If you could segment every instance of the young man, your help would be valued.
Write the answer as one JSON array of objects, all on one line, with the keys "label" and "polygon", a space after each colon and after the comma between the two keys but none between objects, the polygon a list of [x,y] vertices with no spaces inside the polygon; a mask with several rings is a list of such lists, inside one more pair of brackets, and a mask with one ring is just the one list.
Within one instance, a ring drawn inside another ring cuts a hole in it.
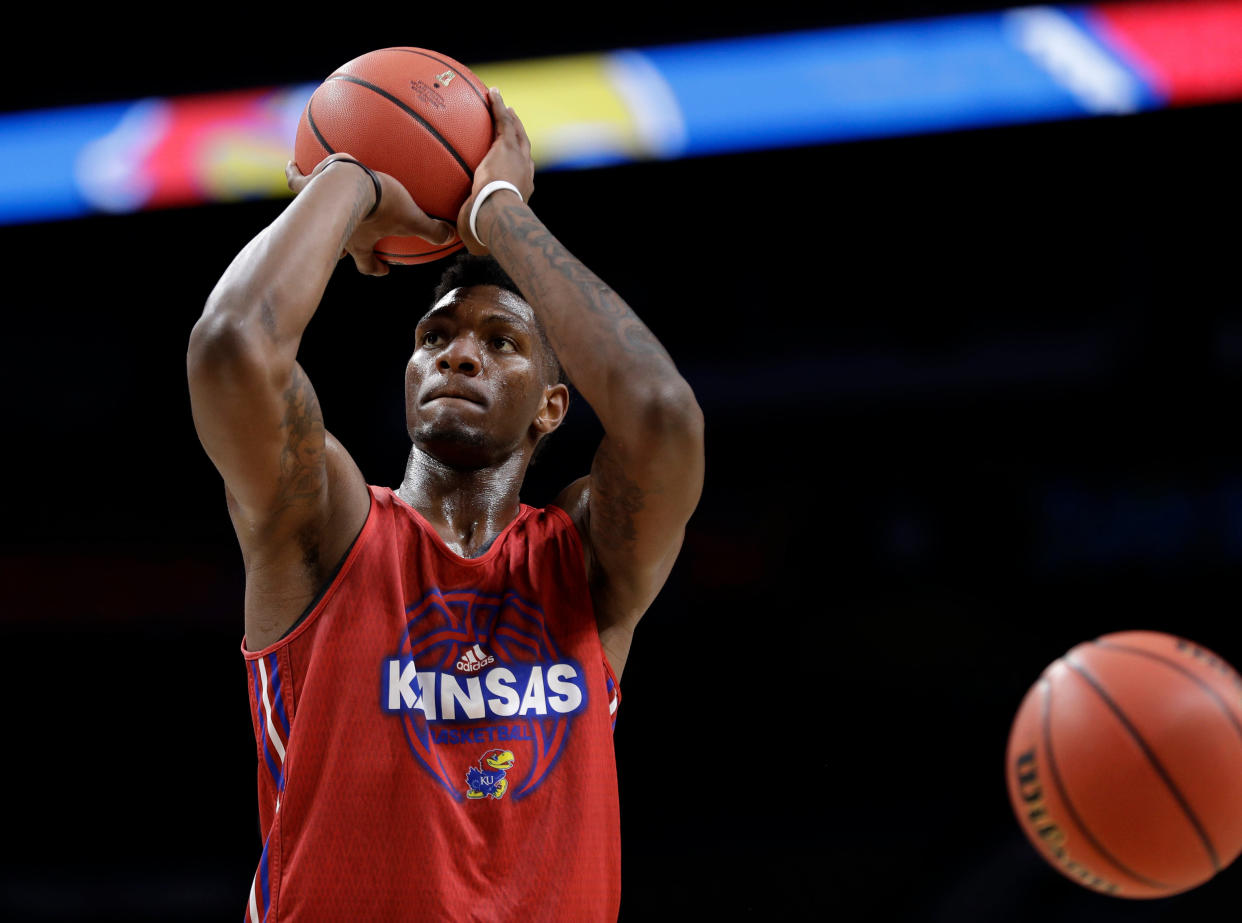
[{"label": "young man", "polygon": [[[667,579],[703,484],[703,418],[692,393],[659,343],[627,305],[562,247],[525,204],[534,186],[528,139],[517,115],[492,91],[496,136],[456,226],[471,253],[496,262],[456,267],[432,309],[419,323],[406,373],[406,414],[413,449],[399,490],[369,486],[344,448],[326,431],[315,392],[295,359],[300,339],[343,251],[367,274],[386,274],[371,249],[384,236],[415,234],[442,245],[454,229],[423,214],[397,182],[337,153],[303,176],[290,166],[294,202],[237,256],[217,285],[191,336],[187,361],[194,419],[201,441],[222,476],[246,568],[244,656],[248,664],[259,761],[260,818],[265,843],[247,907],[248,920],[616,920],[620,895],[619,818],[611,729],[634,627]],[[570,484],[546,510],[521,505],[518,492],[536,445],[562,422],[569,402],[557,359],[606,429],[588,476]]]}]

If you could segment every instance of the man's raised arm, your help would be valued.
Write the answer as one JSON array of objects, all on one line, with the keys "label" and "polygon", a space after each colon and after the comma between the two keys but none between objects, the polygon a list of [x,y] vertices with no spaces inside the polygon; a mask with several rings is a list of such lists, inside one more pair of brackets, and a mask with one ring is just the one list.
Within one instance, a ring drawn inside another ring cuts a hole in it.
[{"label": "man's raised arm", "polygon": [[[468,218],[475,196],[463,207],[458,229],[473,252],[489,251],[515,281],[539,317],[555,351],[570,379],[595,411],[606,433],[593,461],[590,478],[568,488],[561,500],[586,534],[593,593],[604,646],[617,673],[621,673],[635,625],[664,584],[682,544],[685,526],[700,497],[704,473],[703,416],[691,389],[654,335],[622,299],[564,248],[516,193],[502,188],[485,199],[476,216],[477,239],[470,231]],[[491,103],[497,130],[496,142],[475,175],[475,195],[494,179],[514,182],[527,192],[534,187],[528,140],[519,119],[493,89]]]},{"label": "man's raised arm", "polygon": [[[194,422],[202,444],[225,481],[230,510],[247,565],[247,643],[251,650],[279,636],[300,610],[300,597],[315,593],[315,572],[332,568],[365,519],[370,499],[358,468],[326,432],[315,390],[296,360],[301,338],[321,299],[339,256],[350,251],[362,272],[385,275],[387,268],[372,256],[373,242],[390,233],[418,234],[441,244],[452,236],[452,227],[423,215],[396,181],[379,173],[380,189],[357,163],[338,164],[339,155],[324,161],[307,177],[290,168],[288,181],[298,197],[236,256],[216,286],[188,342],[187,365]],[[254,624],[251,602],[256,592],[251,576],[261,569],[271,585],[262,587],[264,624]]]}]

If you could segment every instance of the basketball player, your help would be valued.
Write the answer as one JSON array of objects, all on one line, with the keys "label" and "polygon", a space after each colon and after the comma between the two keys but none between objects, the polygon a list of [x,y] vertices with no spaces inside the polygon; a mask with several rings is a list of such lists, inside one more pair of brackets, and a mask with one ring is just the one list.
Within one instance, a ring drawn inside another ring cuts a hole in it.
[{"label": "basketball player", "polygon": [[[633,631],[670,573],[702,486],[703,418],[690,389],[651,332],[623,301],[561,246],[527,205],[534,184],[529,142],[517,116],[491,91],[496,134],[456,226],[474,257],[451,273],[442,295],[417,325],[404,384],[411,452],[400,488],[369,486],[345,448],[328,433],[312,383],[296,361],[299,340],[319,305],[337,258],[348,252],[364,274],[387,274],[371,249],[385,235],[414,235],[445,245],[455,229],[422,213],[398,182],[337,153],[303,176],[290,166],[294,202],[233,259],[189,338],[188,369],[194,421],[202,443],[220,473],[246,568],[244,657],[256,734],[263,849],[246,910],[248,920],[616,920],[620,900],[619,815],[611,729]],[[587,476],[569,485],[546,509],[531,509],[518,496],[535,447],[565,419],[569,398],[558,360],[607,431]]]}]

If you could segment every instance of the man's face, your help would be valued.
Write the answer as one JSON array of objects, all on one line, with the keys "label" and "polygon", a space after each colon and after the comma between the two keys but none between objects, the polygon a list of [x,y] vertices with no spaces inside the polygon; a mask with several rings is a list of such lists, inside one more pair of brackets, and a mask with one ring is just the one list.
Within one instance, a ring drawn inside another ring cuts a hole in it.
[{"label": "man's face", "polygon": [[406,370],[406,410],[408,431],[415,446],[456,469],[476,469],[491,465],[521,449],[527,440],[532,448],[540,434],[555,428],[564,412],[553,409],[550,429],[547,422],[549,390],[546,377],[543,347],[532,309],[518,296],[494,286],[476,286],[452,290],[417,324],[414,349]]}]

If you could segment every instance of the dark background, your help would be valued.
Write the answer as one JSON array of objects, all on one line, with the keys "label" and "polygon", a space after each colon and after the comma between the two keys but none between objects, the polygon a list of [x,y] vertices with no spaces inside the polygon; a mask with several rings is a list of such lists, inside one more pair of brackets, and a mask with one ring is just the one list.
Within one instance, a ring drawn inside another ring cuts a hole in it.
[{"label": "dark background", "polygon": [[[1009,721],[1043,667],[1076,643],[1109,631],[1146,627],[1190,637],[1242,665],[1234,590],[1242,552],[1242,447],[1235,436],[1234,396],[1242,374],[1242,308],[1235,284],[1240,197],[1232,137],[1242,107],[1232,106],[540,175],[533,207],[563,242],[628,300],[663,341],[696,391],[707,418],[707,484],[675,572],[636,634],[616,733],[625,845],[623,919],[772,919],[792,912],[884,921],[1203,920],[1233,906],[1242,882],[1235,867],[1183,897],[1139,902],[1097,897],[1055,873],[1026,842],[1009,807],[1003,772]],[[240,917],[260,848],[241,634],[242,566],[217,477],[193,433],[183,362],[189,331],[229,259],[286,205],[265,201],[0,229],[7,286],[0,368],[7,493],[0,575],[0,670],[8,795],[0,867],[0,918],[20,920],[214,920]],[[245,26],[199,9],[185,26],[144,19],[159,37],[141,42],[102,17],[27,51],[0,93],[0,110],[319,80],[340,63],[377,46],[432,46],[468,63],[998,7],[994,4],[836,3],[825,15],[716,10],[710,19],[632,6],[591,26],[580,12],[478,10],[470,32],[442,10],[350,20],[358,11]],[[342,263],[305,338],[300,359],[316,384],[327,422],[373,483],[397,485],[407,452],[400,383],[412,331],[440,270],[432,265],[365,279]],[[528,480],[523,499],[539,505],[588,467],[599,427],[581,401]]]}]

